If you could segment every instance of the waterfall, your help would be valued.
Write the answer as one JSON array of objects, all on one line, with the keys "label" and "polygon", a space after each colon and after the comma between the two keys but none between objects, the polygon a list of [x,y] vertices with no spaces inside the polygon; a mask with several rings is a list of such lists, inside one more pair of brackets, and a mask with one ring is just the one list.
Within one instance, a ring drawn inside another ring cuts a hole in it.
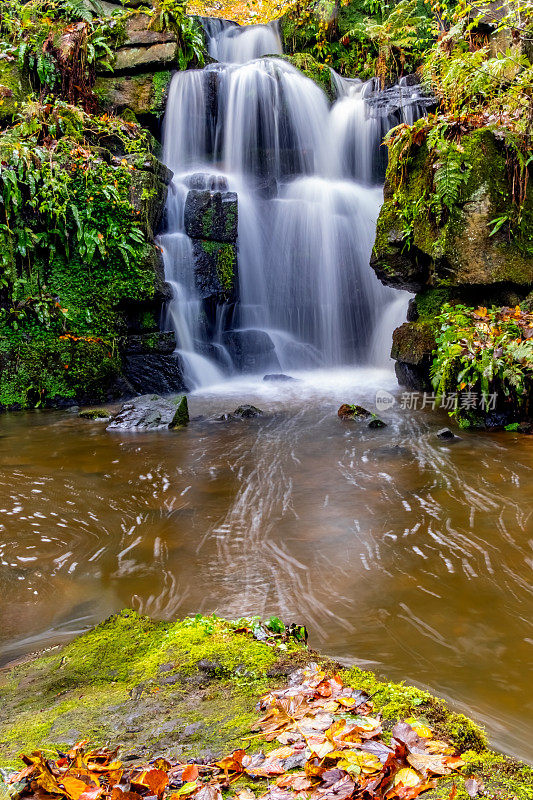
[{"label": "waterfall", "polygon": [[[187,382],[192,388],[220,380],[223,374],[244,368],[253,371],[346,365],[387,358],[390,344],[376,333],[389,305],[398,314],[405,314],[406,297],[381,284],[368,264],[382,196],[381,187],[384,174],[383,135],[394,124],[423,114],[424,98],[415,86],[401,85],[380,93],[375,81],[348,80],[331,73],[338,99],[331,106],[322,90],[288,62],[268,55],[282,51],[275,26],[241,27],[224,21],[203,19],[211,55],[218,61],[201,70],[180,71],[173,76],[164,123],[164,161],[175,174],[167,205],[168,231],[160,237],[167,279],[173,290],[167,321],[175,331]],[[238,296],[236,304],[206,308],[195,285],[192,245],[184,230],[184,200],[191,186],[209,188],[225,187],[238,195]]]}]

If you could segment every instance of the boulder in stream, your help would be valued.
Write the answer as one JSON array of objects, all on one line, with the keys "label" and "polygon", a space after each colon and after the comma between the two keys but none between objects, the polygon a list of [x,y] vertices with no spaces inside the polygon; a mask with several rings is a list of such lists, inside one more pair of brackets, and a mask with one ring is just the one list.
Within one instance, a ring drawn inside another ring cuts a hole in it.
[{"label": "boulder in stream", "polygon": [[349,404],[342,404],[337,412],[339,417],[342,419],[360,419],[367,418],[371,416],[371,412],[359,405]]},{"label": "boulder in stream", "polygon": [[143,395],[124,403],[121,409],[107,428],[107,430],[133,430],[138,431],[149,430],[172,429],[183,427],[189,421],[186,396],[181,396],[175,399],[168,399],[155,395]]},{"label": "boulder in stream", "polygon": [[234,416],[242,418],[252,418],[264,415],[263,414],[263,411],[256,407],[250,404],[240,406],[233,412]]},{"label": "boulder in stream", "polygon": [[297,379],[288,375],[281,373],[270,373],[272,374],[267,374],[263,377],[263,381],[268,382],[297,382]]}]

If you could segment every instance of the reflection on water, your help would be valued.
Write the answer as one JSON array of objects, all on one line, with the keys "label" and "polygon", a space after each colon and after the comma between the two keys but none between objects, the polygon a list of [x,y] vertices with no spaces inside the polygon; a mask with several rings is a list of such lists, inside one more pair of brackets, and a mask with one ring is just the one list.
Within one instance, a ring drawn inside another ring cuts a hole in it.
[{"label": "reflection on water", "polygon": [[275,613],[309,625],[312,644],[338,657],[362,660],[393,679],[405,678],[452,699],[486,725],[495,745],[533,762],[533,702],[528,671],[533,657],[532,591],[533,553],[532,439],[508,433],[487,435],[467,433],[454,445],[439,442],[433,433],[447,421],[440,413],[394,410],[386,416],[390,426],[380,431],[336,418],[339,403],[350,400],[372,406],[377,386],[396,392],[389,374],[359,370],[351,373],[317,375],[289,385],[248,381],[226,385],[190,396],[191,415],[217,414],[249,401],[269,412],[263,419],[225,423],[198,420],[181,433],[110,434],[101,423],[85,422],[66,412],[14,414],[0,418],[0,645],[3,662],[71,635],[125,606],[165,619],[201,610],[232,616]]}]

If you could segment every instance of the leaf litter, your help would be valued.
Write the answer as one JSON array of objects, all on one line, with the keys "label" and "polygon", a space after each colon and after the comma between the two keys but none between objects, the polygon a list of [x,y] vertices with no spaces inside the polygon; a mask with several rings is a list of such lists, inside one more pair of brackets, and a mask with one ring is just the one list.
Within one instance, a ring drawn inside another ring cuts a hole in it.
[{"label": "leaf litter", "polygon": [[219,800],[231,800],[375,800],[411,800],[436,785],[439,777],[449,775],[465,764],[452,745],[434,738],[432,729],[422,721],[412,718],[399,722],[384,736],[381,719],[367,695],[344,684],[338,675],[325,673],[314,663],[292,674],[287,687],[271,691],[260,698],[257,709],[261,716],[253,726],[248,742],[277,743],[273,750],[250,753],[244,748],[236,750],[217,761],[209,763],[180,763],[159,758],[145,765],[127,766],[117,759],[118,749],[87,749],[88,740],[82,741],[55,759],[46,758],[40,750],[21,757],[25,767],[9,779],[12,795],[30,800],[49,800],[53,797],[68,800]]}]

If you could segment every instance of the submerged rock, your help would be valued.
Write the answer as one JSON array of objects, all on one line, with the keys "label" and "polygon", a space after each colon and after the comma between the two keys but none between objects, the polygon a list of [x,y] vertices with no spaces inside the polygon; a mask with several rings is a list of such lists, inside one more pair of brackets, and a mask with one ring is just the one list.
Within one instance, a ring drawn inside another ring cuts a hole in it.
[{"label": "submerged rock", "polygon": [[263,411],[256,407],[252,405],[241,405],[233,412],[234,416],[242,418],[252,418],[264,415],[263,414]]},{"label": "submerged rock", "polygon": [[124,404],[119,412],[107,428],[107,430],[135,430],[139,431],[146,430],[173,429],[187,424],[189,418],[186,397],[182,396],[174,400],[165,399],[157,395],[145,395],[134,399]]},{"label": "submerged rock", "polygon": [[297,382],[296,378],[286,375],[282,373],[271,373],[273,374],[268,374],[263,377],[263,381],[270,382]]}]

